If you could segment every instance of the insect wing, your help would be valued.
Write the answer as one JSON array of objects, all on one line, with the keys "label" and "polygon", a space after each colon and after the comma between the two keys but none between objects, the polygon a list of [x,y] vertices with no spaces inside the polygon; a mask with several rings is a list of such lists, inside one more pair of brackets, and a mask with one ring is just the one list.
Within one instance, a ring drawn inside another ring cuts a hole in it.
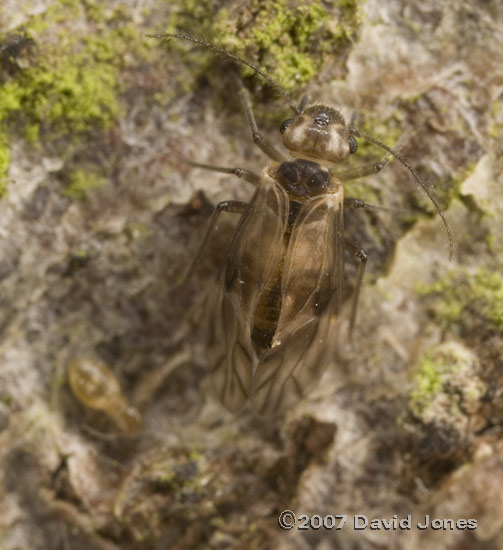
[{"label": "insect wing", "polygon": [[283,238],[287,226],[288,206],[288,198],[285,191],[264,171],[259,187],[242,217],[230,246],[225,266],[218,281],[213,300],[209,308],[209,360],[214,367],[213,374],[214,385],[223,404],[231,411],[238,411],[247,401],[251,392],[254,365],[256,361],[251,339],[253,317],[259,298],[269,281],[282,256]]},{"label": "insect wing", "polygon": [[344,241],[342,212],[343,194],[342,187],[338,187],[336,192],[312,199],[303,206],[295,223],[286,255],[282,279],[282,305],[277,329],[271,348],[261,360],[255,372],[253,385],[252,406],[257,415],[274,415],[292,405],[315,384],[333,353],[335,342],[337,318],[340,311],[344,268]]}]

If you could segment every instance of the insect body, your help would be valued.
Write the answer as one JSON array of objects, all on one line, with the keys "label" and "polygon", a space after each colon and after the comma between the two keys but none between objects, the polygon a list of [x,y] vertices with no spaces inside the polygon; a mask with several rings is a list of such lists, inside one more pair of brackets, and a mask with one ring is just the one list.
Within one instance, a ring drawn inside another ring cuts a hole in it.
[{"label": "insect body", "polygon": [[292,158],[270,164],[262,172],[256,192],[244,211],[229,249],[224,267],[216,283],[209,309],[208,336],[208,350],[214,384],[223,404],[232,411],[240,410],[248,400],[256,415],[275,415],[285,410],[311,389],[333,356],[338,318],[341,310],[344,271],[343,184],[322,164],[342,162],[358,149],[356,141],[350,134],[340,112],[326,105],[312,105],[282,124],[283,143],[292,153]]},{"label": "insect body", "polygon": [[214,368],[213,376],[216,388],[225,406],[234,411],[239,410],[249,399],[254,411],[260,415],[277,413],[292,404],[315,383],[330,357],[335,339],[335,324],[340,310],[343,268],[342,185],[319,165],[308,160],[298,159],[291,162],[273,163],[264,170],[258,189],[242,217],[229,250],[225,266],[218,282],[210,311],[217,314],[209,324],[209,356]]},{"label": "insect body", "polygon": [[[357,199],[344,198],[342,180],[369,175],[381,169],[393,154],[407,167],[434,203],[443,220],[451,243],[450,231],[439,207],[418,175],[395,151],[355,128],[348,128],[341,113],[335,108],[321,104],[308,105],[306,98],[296,107],[277,83],[251,63],[213,45],[188,35],[161,35],[189,40],[252,68],[286,98],[296,115],[281,125],[283,144],[290,154],[286,155],[259,134],[247,91],[239,84],[239,92],[255,143],[274,161],[263,170],[261,176],[240,168],[227,168],[185,161],[194,166],[236,175],[258,186],[249,204],[228,201],[218,204],[196,258],[201,255],[221,211],[241,212],[242,216],[227,254],[225,264],[213,289],[208,310],[208,353],[215,387],[224,405],[231,411],[239,411],[248,401],[256,415],[276,415],[287,409],[316,383],[334,352],[337,323],[341,308],[345,248],[353,251],[360,262],[350,324],[354,323],[358,295],[366,262],[366,254],[343,236],[343,205],[371,206]],[[336,175],[335,168],[357,150],[356,135],[385,149],[388,153],[380,163],[348,169]],[[195,261],[186,275],[192,274]]]}]

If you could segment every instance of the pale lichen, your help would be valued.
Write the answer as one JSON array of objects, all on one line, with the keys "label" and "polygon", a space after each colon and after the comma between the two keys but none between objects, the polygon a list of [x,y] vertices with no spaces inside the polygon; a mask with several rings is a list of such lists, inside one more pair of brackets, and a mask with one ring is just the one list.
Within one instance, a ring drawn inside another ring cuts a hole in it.
[{"label": "pale lichen", "polygon": [[454,428],[460,428],[466,425],[466,417],[480,407],[481,401],[487,390],[486,384],[479,378],[480,370],[479,361],[472,351],[459,342],[450,341],[435,347],[425,352],[418,363],[413,376],[413,389],[410,395],[409,407],[414,416],[426,424],[433,423]]},{"label": "pale lichen", "polygon": [[446,326],[453,324],[468,326],[475,319],[481,319],[488,323],[489,328],[501,329],[503,325],[503,277],[496,271],[482,267],[473,272],[461,269],[450,272],[444,277],[429,285],[418,286],[419,293],[430,298],[432,305],[432,309],[437,319]]}]

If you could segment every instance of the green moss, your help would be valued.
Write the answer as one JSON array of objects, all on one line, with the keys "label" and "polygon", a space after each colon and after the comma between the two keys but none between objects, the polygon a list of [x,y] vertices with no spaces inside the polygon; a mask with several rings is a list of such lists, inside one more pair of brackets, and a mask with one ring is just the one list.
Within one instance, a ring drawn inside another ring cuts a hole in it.
[{"label": "green moss", "polygon": [[107,64],[87,65],[85,55],[81,55],[79,60],[66,60],[51,66],[44,64],[25,71],[16,81],[7,83],[2,90],[4,100],[0,101],[0,119],[4,119],[20,111],[26,122],[27,136],[32,140],[37,138],[41,129],[59,133],[82,132],[97,128],[102,129],[110,126],[118,114],[118,107],[116,90],[117,72],[115,68]]},{"label": "green moss", "polygon": [[[85,3],[71,0],[60,0],[44,12],[29,19],[22,32],[35,44],[27,65],[7,76],[0,88],[0,132],[6,135],[14,131],[34,143],[39,140],[52,141],[59,139],[63,145],[75,141],[84,133],[94,134],[112,126],[120,115],[120,72],[124,67],[127,52],[133,51],[137,61],[146,51],[142,37],[131,22],[124,22],[124,16],[111,10],[105,11],[98,2],[89,1]],[[0,178],[5,174],[9,156],[2,152],[5,148],[5,139],[0,141]],[[65,30],[65,22],[82,19],[82,35]],[[89,19],[94,21],[95,29],[89,29]]]},{"label": "green moss", "polygon": [[[347,53],[361,21],[360,1],[355,0],[340,0],[329,4],[320,2],[307,3],[282,0],[253,0],[229,12],[226,8],[216,11],[211,1],[195,2],[191,0],[184,0],[170,23],[167,32],[196,29],[198,34],[211,36],[213,41],[220,46],[260,65],[287,90],[309,81],[329,62],[342,68]],[[253,70],[243,67],[243,75],[248,76],[254,74]]]},{"label": "green moss", "polygon": [[[212,30],[218,43],[234,51],[250,53],[268,70],[273,78],[279,81],[284,88],[292,89],[302,83],[308,82],[319,72],[329,55],[337,57],[340,50],[349,47],[360,22],[360,12],[356,1],[333,3],[330,9],[327,4],[316,2],[309,4],[300,3],[298,5],[282,0],[265,2],[260,0],[255,0],[250,7],[253,17],[253,23],[248,27],[239,28],[239,23],[222,10],[217,17]],[[245,73],[252,74],[251,70],[246,69]]]},{"label": "green moss", "polygon": [[103,186],[106,182],[105,178],[94,173],[86,172],[80,170],[70,173],[70,183],[63,193],[68,197],[75,200],[82,200],[86,198],[89,192],[93,189]]},{"label": "green moss", "polygon": [[69,56],[60,55],[43,60],[39,64],[24,71],[14,80],[8,82],[3,86],[0,104],[0,121],[20,111],[31,126],[32,135],[36,134],[34,127],[38,126],[53,131],[82,132],[96,127],[101,128],[108,127],[118,114],[117,89],[117,67],[110,64],[110,58],[99,57],[94,46],[75,54],[68,52]]},{"label": "green moss", "polygon": [[472,274],[462,270],[452,272],[433,284],[420,286],[418,290],[421,295],[430,296],[433,300],[433,310],[436,316],[444,325],[459,324],[468,325],[475,315],[485,320],[495,328],[503,328],[503,277],[498,273],[485,268],[480,268]]},{"label": "green moss", "polygon": [[431,354],[427,354],[421,360],[414,380],[416,388],[412,394],[412,397],[415,403],[422,403],[438,393],[442,386],[442,378],[441,373],[444,368],[442,364],[439,365]]},{"label": "green moss", "polygon": [[442,389],[445,372],[445,366],[443,362],[439,362],[437,357],[430,351],[425,354],[420,360],[413,377],[413,390],[410,395],[409,407],[414,416],[418,418],[423,418],[430,416],[432,407],[435,400]]},{"label": "green moss", "polygon": [[480,406],[480,402],[486,391],[486,385],[479,379],[479,364],[477,359],[471,351],[457,342],[447,342],[425,352],[419,361],[413,376],[413,389],[410,394],[409,407],[414,416],[426,423],[437,422],[453,425],[462,423],[466,414],[475,410]]}]

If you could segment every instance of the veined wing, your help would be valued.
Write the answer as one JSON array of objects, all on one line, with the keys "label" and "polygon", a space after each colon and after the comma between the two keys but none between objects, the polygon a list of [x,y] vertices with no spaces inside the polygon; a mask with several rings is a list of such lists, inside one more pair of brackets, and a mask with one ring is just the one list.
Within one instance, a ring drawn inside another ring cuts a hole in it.
[{"label": "veined wing", "polygon": [[252,407],[258,415],[277,414],[295,402],[314,385],[321,374],[332,354],[336,335],[335,330],[342,299],[342,290],[344,267],[344,241],[342,211],[343,191],[341,186],[333,193],[313,198],[303,206],[294,226],[285,260],[282,278],[282,305],[277,329],[271,348],[257,366],[253,382]]},{"label": "veined wing", "polygon": [[214,384],[222,402],[230,411],[238,411],[250,397],[255,359],[251,339],[252,322],[257,303],[281,258],[283,238],[287,226],[288,200],[286,193],[265,170],[258,188],[243,215],[230,246],[224,270],[221,274],[214,301],[210,305],[209,348],[210,360],[214,367],[213,374]]}]

